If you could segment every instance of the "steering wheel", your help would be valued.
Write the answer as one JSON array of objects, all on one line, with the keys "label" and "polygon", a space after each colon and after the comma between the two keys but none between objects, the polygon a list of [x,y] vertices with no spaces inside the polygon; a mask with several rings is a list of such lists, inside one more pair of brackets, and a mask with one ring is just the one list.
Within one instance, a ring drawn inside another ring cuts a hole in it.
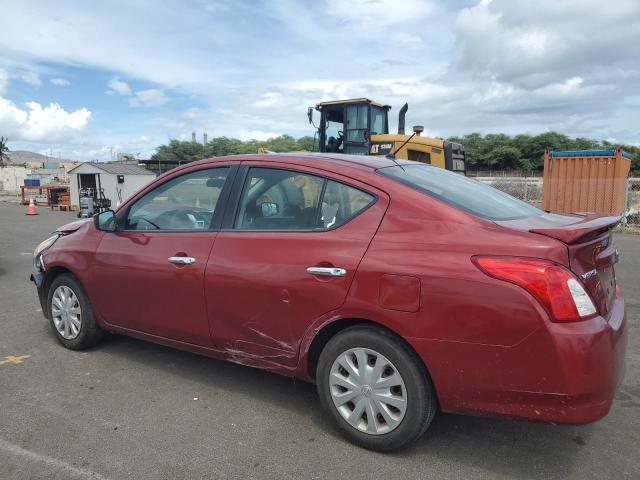
[{"label": "steering wheel", "polygon": [[182,211],[167,211],[158,217],[156,220],[160,225],[168,225],[170,230],[187,230],[196,229],[197,227],[196,221],[194,220],[193,215],[188,212]]}]

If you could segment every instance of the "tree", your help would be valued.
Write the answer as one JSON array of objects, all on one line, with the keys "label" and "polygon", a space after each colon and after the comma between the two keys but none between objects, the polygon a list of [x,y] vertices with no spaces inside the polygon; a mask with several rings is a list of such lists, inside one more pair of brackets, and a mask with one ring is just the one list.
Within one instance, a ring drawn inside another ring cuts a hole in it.
[{"label": "tree", "polygon": [[296,140],[293,136],[283,135],[263,141],[253,140],[243,141],[238,139],[225,137],[216,137],[205,145],[188,141],[171,140],[168,145],[162,145],[156,148],[156,152],[150,158],[155,161],[177,161],[184,163],[214,156],[223,156],[237,154],[256,154],[260,148],[275,152],[308,151],[317,150],[318,144],[313,137],[303,137]]},{"label": "tree", "polygon": [[0,166],[3,166],[11,160],[7,154],[10,150],[7,146],[8,138],[7,138],[3,136],[1,137],[0,138]]},{"label": "tree", "polygon": [[464,144],[467,167],[473,169],[506,169],[519,168],[525,170],[542,170],[544,154],[546,149],[555,150],[579,150],[620,148],[629,154],[631,161],[631,170],[637,172],[640,168],[640,148],[630,145],[616,144],[606,141],[601,141],[585,138],[572,138],[556,132],[546,132],[535,136],[523,134],[512,137],[502,134],[488,134],[484,136],[478,133],[467,134],[461,137],[449,137],[449,141]]},{"label": "tree", "polygon": [[[539,170],[543,168],[544,153],[546,149],[557,150],[575,150],[613,148],[621,148],[630,155],[632,171],[640,171],[640,148],[630,145],[617,144],[585,138],[572,138],[556,132],[546,132],[535,136],[524,134],[510,136],[503,134],[490,134],[470,133],[460,137],[449,137],[449,141],[464,144],[467,167],[471,169],[506,169]],[[227,137],[216,137],[205,145],[188,141],[171,140],[168,145],[160,145],[151,159],[158,161],[176,161],[184,163],[214,156],[257,153],[260,148],[275,152],[308,151],[318,151],[318,140],[308,136],[297,139],[287,134],[262,141],[253,139],[245,141]]]},{"label": "tree", "polygon": [[205,147],[201,144],[192,142],[175,140],[171,140],[168,145],[162,145],[158,147],[156,153],[152,156],[152,160],[159,161],[176,161],[180,163],[186,163],[204,158],[207,156]]},{"label": "tree", "polygon": [[512,146],[506,145],[501,145],[491,151],[494,162],[502,166],[502,168],[514,169],[522,166],[520,163],[522,156],[521,151]]}]

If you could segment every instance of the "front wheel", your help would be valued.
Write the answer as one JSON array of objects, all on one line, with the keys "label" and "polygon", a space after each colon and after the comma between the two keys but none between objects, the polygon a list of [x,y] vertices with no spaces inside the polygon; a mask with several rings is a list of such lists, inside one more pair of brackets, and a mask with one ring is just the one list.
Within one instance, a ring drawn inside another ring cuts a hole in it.
[{"label": "front wheel", "polygon": [[321,403],[334,419],[343,434],[351,441],[365,448],[380,451],[390,451],[399,449],[417,440],[429,426],[436,412],[437,400],[427,372],[417,356],[400,338],[381,328],[366,326],[356,326],[344,330],[330,340],[322,351],[318,364],[316,380]]},{"label": "front wheel", "polygon": [[74,350],[79,350],[89,348],[100,342],[104,336],[104,332],[96,322],[89,300],[82,286],[75,276],[69,273],[65,273],[58,276],[53,280],[48,292],[48,302],[50,317],[50,321],[54,334],[60,343],[67,348]]}]

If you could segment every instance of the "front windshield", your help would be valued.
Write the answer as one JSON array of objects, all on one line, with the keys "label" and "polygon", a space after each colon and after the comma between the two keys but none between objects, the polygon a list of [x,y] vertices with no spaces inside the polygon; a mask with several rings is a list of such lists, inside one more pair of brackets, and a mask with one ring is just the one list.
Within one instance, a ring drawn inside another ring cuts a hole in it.
[{"label": "front windshield", "polygon": [[418,191],[422,192],[445,202],[455,207],[480,217],[491,220],[508,220],[543,214],[543,211],[529,204],[496,189],[461,175],[440,168],[427,165],[417,165],[407,164],[402,166],[392,166],[378,169],[377,172],[387,177],[398,181]]}]

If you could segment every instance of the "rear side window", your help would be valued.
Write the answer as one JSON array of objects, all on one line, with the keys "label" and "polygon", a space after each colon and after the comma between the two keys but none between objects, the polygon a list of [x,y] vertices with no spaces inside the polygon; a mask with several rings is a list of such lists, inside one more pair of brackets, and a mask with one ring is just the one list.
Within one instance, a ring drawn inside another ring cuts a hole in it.
[{"label": "rear side window", "polygon": [[402,183],[414,189],[443,201],[455,207],[480,217],[491,220],[508,220],[543,214],[541,210],[494,188],[463,176],[443,169],[426,165],[403,165],[402,167],[394,166],[378,169],[378,173]]},{"label": "rear side window", "polygon": [[373,195],[347,185],[317,176],[289,170],[265,168],[251,168],[246,177],[233,229],[242,230],[285,231],[324,230],[335,228],[347,222],[371,204],[376,199]]},{"label": "rear side window", "polygon": [[324,178],[298,172],[276,169],[251,168],[246,178],[235,222],[235,228],[242,230],[306,230],[313,229],[317,224],[319,202],[324,185]]},{"label": "rear side window", "polygon": [[353,187],[334,181],[328,181],[323,197],[321,221],[324,228],[334,228],[345,223],[373,203],[375,199],[373,195]]}]

